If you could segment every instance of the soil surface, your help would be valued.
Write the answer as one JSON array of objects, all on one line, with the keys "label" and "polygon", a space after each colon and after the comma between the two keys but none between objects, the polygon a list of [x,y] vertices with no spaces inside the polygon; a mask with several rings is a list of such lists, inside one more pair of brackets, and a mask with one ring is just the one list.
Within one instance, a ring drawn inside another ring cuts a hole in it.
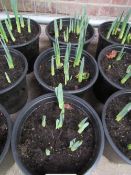
[{"label": "soil surface", "polygon": [[21,28],[21,33],[18,33],[17,27],[15,22],[13,19],[12,22],[13,30],[12,31],[14,38],[15,36],[16,41],[14,43],[12,40],[8,31],[4,22],[3,23],[4,28],[6,32],[8,40],[9,40],[7,44],[8,45],[16,45],[23,44],[27,42],[32,40],[38,33],[38,29],[37,28],[34,24],[34,23],[31,22],[31,33],[28,32],[28,29],[27,20],[24,19],[25,23],[25,27],[23,28]]},{"label": "soil surface", "polygon": [[[101,61],[101,63],[100,63],[103,70],[105,74],[110,80],[118,85],[120,85],[122,87],[131,88],[131,78],[128,79],[125,84],[121,84],[121,82],[122,78],[126,75],[126,71],[129,65],[131,65],[131,55],[130,53],[126,53],[125,51],[125,53],[121,60],[119,61],[116,60],[116,57],[112,58],[112,59],[107,57],[108,54],[109,56],[112,51],[110,51],[112,50],[108,51]],[[117,54],[119,53],[118,51]]]},{"label": "soil surface", "polygon": [[[93,78],[93,71],[90,66],[86,64],[87,62],[85,61],[85,66],[84,71],[85,73],[89,73],[90,75],[88,79],[84,80],[80,83],[78,82],[78,78],[75,76],[78,75],[80,67],[78,66],[74,68],[73,65],[74,61],[71,61],[75,59],[71,58],[70,57],[70,61],[69,74],[71,78],[68,82],[66,86],[65,83],[65,77],[63,68],[55,70],[55,74],[53,77],[51,74],[51,61],[48,59],[44,59],[46,60],[42,62],[40,66],[40,76],[43,81],[49,86],[54,88],[58,86],[59,83],[62,83],[63,85],[64,90],[77,90],[86,86],[90,83]],[[61,60],[63,59],[62,57]]]},{"label": "soil surface", "polygon": [[[15,55],[12,55],[12,57],[14,65],[14,69],[9,69],[6,58],[5,57],[2,52],[1,54],[0,52],[0,60],[1,58],[0,65],[0,90],[1,90],[8,87],[17,81],[21,76],[24,70],[24,61],[20,58]],[[7,78],[6,80],[5,72],[7,73],[10,78],[11,82],[12,83],[8,83]]]},{"label": "soil surface", "polygon": [[[55,123],[57,118],[59,118],[60,111],[57,103],[53,102],[43,103],[31,113],[26,122],[24,122],[22,131],[20,139],[18,145],[18,151],[24,165],[28,168],[32,175],[43,175],[47,173],[54,173],[58,174],[67,173],[75,173],[80,174],[89,168],[90,164],[93,160],[96,152],[96,140],[95,133],[91,119],[91,117],[82,110],[70,103],[65,102],[65,115],[64,124],[61,130],[55,129]],[[89,125],[84,131],[81,135],[77,133],[78,125],[81,120],[86,117],[90,117],[88,119]],[[77,150],[73,152],[69,149],[69,145],[70,141],[75,138],[78,140],[83,140],[82,144]],[[47,119],[45,128],[42,127],[42,115],[46,115]],[[51,152],[50,156],[46,156],[45,151],[46,148],[50,150]]]},{"label": "soil surface", "polygon": [[[123,38],[121,39],[117,38],[119,37],[119,31],[117,35],[111,35],[109,39],[109,41],[111,41],[115,42],[119,44],[121,44]],[[109,26],[108,28],[106,28],[102,31],[102,35],[106,38],[108,32],[110,28]],[[125,44],[130,45],[131,45],[131,39],[129,44],[126,40],[125,43]],[[131,30],[130,31],[131,33]]]},{"label": "soil surface", "polygon": [[[69,41],[67,42],[74,43],[78,43],[79,38],[80,34],[76,35],[78,34],[71,32],[69,35]],[[64,39],[64,31],[68,30],[67,29],[67,26],[66,25],[64,26],[63,24],[63,29],[59,31],[59,41],[64,42],[65,42]],[[92,37],[92,33],[88,30],[89,28],[88,26],[86,34],[86,41]],[[54,38],[55,38],[54,28],[52,27],[50,30],[49,34]]]},{"label": "soil surface", "polygon": [[3,113],[0,112],[0,156],[2,152],[6,142],[7,138],[8,131],[6,119],[5,121],[5,115],[4,117]]},{"label": "soil surface", "polygon": [[127,104],[130,102],[131,102],[131,93],[129,94],[125,94],[118,97],[112,100],[108,106],[106,113],[106,121],[107,127],[111,137],[118,148],[121,152],[123,152],[131,161],[131,149],[130,152],[127,148],[127,145],[130,144],[131,144],[131,111],[120,121],[118,122],[115,120],[116,116],[123,108]]}]

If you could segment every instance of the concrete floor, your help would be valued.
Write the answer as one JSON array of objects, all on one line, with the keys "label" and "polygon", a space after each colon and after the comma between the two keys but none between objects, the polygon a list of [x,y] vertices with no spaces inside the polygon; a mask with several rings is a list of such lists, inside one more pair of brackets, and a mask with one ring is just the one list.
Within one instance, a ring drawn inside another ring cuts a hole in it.
[{"label": "concrete floor", "polygon": [[[131,175],[131,166],[127,164],[123,163],[121,163],[119,157],[118,159],[112,150],[111,150],[110,146],[106,141],[104,153],[101,159],[101,160],[96,168],[92,173],[91,175]],[[14,161],[12,155],[11,150],[10,150],[6,157],[4,161],[0,166],[0,175],[22,175],[22,173],[19,168]],[[27,76],[27,80],[29,92],[28,91],[29,96],[28,101],[32,101],[30,100],[33,99],[43,94],[35,78],[33,73],[32,73]],[[96,110],[99,114],[100,116],[101,114],[102,106],[95,98],[92,93],[91,91],[86,98],[87,98],[90,103]],[[40,51],[42,51],[49,47],[50,45],[48,39],[45,34],[44,30],[45,26],[42,26],[42,33],[40,39]],[[94,51],[96,46],[97,38],[97,33],[96,35],[89,50],[94,56]],[[19,112],[17,114],[13,114],[11,117],[14,122],[17,117]]]}]

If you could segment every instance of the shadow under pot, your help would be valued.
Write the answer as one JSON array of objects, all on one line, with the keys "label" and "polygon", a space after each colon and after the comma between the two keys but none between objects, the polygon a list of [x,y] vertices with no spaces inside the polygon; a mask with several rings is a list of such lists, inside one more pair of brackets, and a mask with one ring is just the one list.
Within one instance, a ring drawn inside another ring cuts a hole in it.
[{"label": "shadow under pot", "polygon": [[[98,65],[100,72],[100,74],[96,83],[94,87],[94,92],[97,99],[104,103],[111,94],[118,90],[125,89],[130,90],[131,88],[131,77],[129,76],[128,79],[126,79],[127,76],[127,71],[131,66],[131,48],[126,47],[124,48],[120,45],[110,45],[112,46],[107,46],[107,47],[103,49],[99,55],[98,60]],[[123,52],[122,51],[121,53],[122,49],[124,49]],[[130,72],[131,70],[129,70],[129,74],[130,74]],[[125,79],[127,80],[125,81],[123,80]],[[119,57],[120,59],[120,60],[118,59]],[[118,56],[120,56],[121,54],[121,57]]]},{"label": "shadow under pot", "polygon": [[[34,65],[34,73],[37,80],[41,86],[43,90],[44,93],[50,92],[54,92],[56,87],[60,84],[58,83],[62,83],[63,85],[64,92],[81,96],[85,96],[85,92],[89,92],[87,91],[92,88],[92,87],[96,81],[98,76],[98,69],[97,64],[95,60],[90,54],[85,51],[83,51],[82,56],[81,58],[85,57],[84,72],[87,76],[87,79],[85,79],[81,82],[82,83],[78,82],[78,78],[77,75],[79,74],[80,66],[73,67],[76,52],[76,48],[71,48],[70,56],[69,61],[69,76],[70,78],[66,85],[65,86],[65,82],[64,65],[62,68],[58,69],[55,68],[55,74],[53,77],[51,74],[51,59],[53,55],[54,57],[54,49],[52,48],[49,49],[40,54],[36,61]],[[61,58],[61,62],[64,64],[65,55],[66,49],[65,47],[61,47],[60,50]]]},{"label": "shadow under pot", "polygon": [[[123,39],[118,39],[118,36],[120,35],[113,36],[115,35],[111,35],[109,39],[106,38],[107,35],[112,23],[112,21],[108,21],[108,22],[103,23],[99,26],[98,30],[99,36],[97,48],[96,55],[96,59],[98,58],[99,54],[101,51],[103,49],[107,46],[114,44],[124,45],[125,44],[121,44],[122,40]],[[126,46],[131,47],[131,40],[130,43],[125,43]],[[130,30],[131,32],[131,29]]]},{"label": "shadow under pot", "polygon": [[[16,162],[25,175],[31,175],[56,174],[70,174],[89,175],[91,171],[95,168],[101,157],[103,152],[104,144],[104,138],[103,129],[99,118],[97,114],[91,106],[87,103],[78,97],[72,95],[66,94],[64,96],[64,106],[65,110],[64,115],[64,122],[62,128],[56,129],[56,121],[60,113],[60,111],[55,94],[48,94],[39,97],[27,105],[20,113],[16,121],[13,132],[12,139],[12,150],[14,158]],[[80,135],[78,132],[78,125],[86,116],[88,122],[88,126]],[[70,146],[70,142],[74,139],[74,141],[81,141],[81,143],[74,151]],[[43,125],[43,116],[46,116],[46,121]]]},{"label": "shadow under pot", "polygon": [[[110,153],[109,157],[108,157],[111,161],[119,163],[126,163],[131,164],[131,117],[131,91],[126,90],[122,90],[115,93],[109,98],[105,104],[102,114],[102,121],[106,137],[108,142],[109,142],[111,150],[113,153],[112,155],[110,151]],[[125,107],[128,107],[128,108],[126,108],[126,113],[120,113]],[[130,109],[129,109],[129,105],[130,105]]]},{"label": "shadow under pot", "polygon": [[5,109],[1,104],[0,106],[0,163],[1,165],[4,159],[5,159],[7,154],[10,147],[10,144],[12,132],[12,125],[11,120],[9,115]]},{"label": "shadow under pot", "polygon": [[6,58],[5,57],[5,51],[2,49],[0,49],[0,59],[1,57],[0,66],[0,104],[2,104],[6,109],[9,113],[14,113],[21,109],[25,104],[27,100],[28,95],[27,90],[26,79],[26,75],[28,68],[28,64],[26,60],[26,59],[22,53],[18,51],[13,49],[9,49],[13,61],[14,67],[13,69],[9,69]]},{"label": "shadow under pot", "polygon": [[[59,44],[62,46],[66,46],[69,42],[74,47],[78,47],[78,42],[80,34],[76,34],[75,32],[71,32],[69,35],[69,39],[67,43],[64,39],[64,33],[67,29],[67,27],[69,28],[70,23],[70,19],[73,19],[71,20],[75,21],[75,18],[64,18],[60,18],[60,19],[58,19],[57,20],[57,24],[59,28],[60,24],[60,20],[61,19],[63,19],[62,20],[63,26],[61,30],[59,32],[59,36],[58,41],[59,39]],[[88,24],[87,30],[86,32],[86,36],[84,44],[84,50],[87,50],[88,47],[92,40],[93,40],[94,34],[95,33],[93,28],[92,25]],[[55,42],[55,38],[54,25],[54,21],[50,22],[46,27],[46,33],[50,41],[52,46],[53,46],[53,42]]]},{"label": "shadow under pot", "polygon": [[15,39],[15,41],[12,41],[12,40],[5,24],[5,22],[3,19],[2,23],[4,28],[7,35],[8,41],[6,44],[10,47],[18,50],[23,53],[27,60],[29,66],[28,69],[28,73],[32,72],[33,70],[34,63],[36,59],[39,54],[39,38],[41,31],[40,25],[35,21],[31,19],[30,20],[30,24],[31,32],[28,32],[28,19],[23,17],[25,26],[23,29],[21,26],[21,33],[18,32],[15,18],[11,18],[12,28],[13,28],[12,32]]}]

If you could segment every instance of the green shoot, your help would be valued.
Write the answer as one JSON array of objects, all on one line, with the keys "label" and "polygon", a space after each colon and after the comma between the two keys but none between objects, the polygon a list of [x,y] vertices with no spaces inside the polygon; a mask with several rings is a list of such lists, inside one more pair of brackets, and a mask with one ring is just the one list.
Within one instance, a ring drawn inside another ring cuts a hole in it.
[{"label": "green shoot", "polygon": [[76,54],[73,66],[75,66],[73,67],[79,66],[81,57],[82,55],[84,43],[84,36],[82,32],[80,35],[78,46],[76,52]]},{"label": "green shoot", "polygon": [[120,61],[122,58],[124,54],[123,51],[124,53],[125,46],[123,46],[121,50],[118,54],[116,58],[117,61]]},{"label": "green shoot", "polygon": [[131,144],[128,144],[127,146],[128,150],[131,150]]},{"label": "green shoot", "polygon": [[74,139],[71,141],[70,140],[70,145],[69,147],[73,153],[75,151],[82,145],[83,142],[82,140],[80,141],[76,141],[76,138]]},{"label": "green shoot", "polygon": [[69,43],[67,46],[65,55],[64,64],[64,68],[65,82],[65,86],[69,80],[69,60],[71,48],[71,44]]},{"label": "green shoot", "polygon": [[4,10],[7,16],[7,18],[10,28],[11,31],[12,29],[12,24],[10,18],[9,13],[5,5],[5,1],[3,0],[1,0],[2,7]]},{"label": "green shoot", "polygon": [[17,4],[17,0],[11,0],[11,5],[14,15],[16,19],[16,22],[18,33],[21,33],[21,28],[20,21],[19,17]]},{"label": "green shoot", "polygon": [[3,40],[8,43],[8,39],[5,31],[1,22],[0,20],[0,33]]},{"label": "green shoot", "polygon": [[89,122],[86,122],[88,118],[87,117],[81,121],[78,125],[79,128],[78,133],[80,134],[89,126]]},{"label": "green shoot", "polygon": [[119,22],[119,17],[117,17],[116,20],[116,22],[114,26],[111,34],[114,35],[115,35],[115,33],[117,26]]},{"label": "green shoot", "polygon": [[131,14],[131,10],[129,10],[127,14],[124,18],[122,24],[122,25],[119,35],[119,39],[122,39],[124,35],[127,25],[129,19]]},{"label": "green shoot", "polygon": [[31,33],[31,26],[30,19],[29,17],[27,21],[28,25],[28,33]]},{"label": "green shoot", "polygon": [[51,75],[54,76],[55,74],[55,68],[54,61],[54,57],[52,55],[51,62]]},{"label": "green shoot", "polygon": [[116,26],[113,31],[113,34],[116,35],[119,29],[121,22],[124,12],[125,11],[123,11],[118,21]]},{"label": "green shoot", "polygon": [[73,30],[73,20],[70,18],[69,31],[70,34]]},{"label": "green shoot", "polygon": [[63,127],[64,119],[64,111],[62,110],[60,114],[60,118],[56,120],[56,129],[59,129]]},{"label": "green shoot", "polygon": [[20,13],[20,19],[21,27],[24,28],[25,26],[24,20],[22,15]]},{"label": "green shoot", "polygon": [[84,73],[84,56],[81,62],[79,73],[76,77],[78,78],[78,82],[80,83],[84,80],[89,78],[89,73]]},{"label": "green shoot", "polygon": [[130,77],[131,79],[131,65],[129,65],[126,71],[126,75],[124,77],[121,81],[121,84],[125,84],[128,80]]},{"label": "green shoot", "polygon": [[46,116],[44,114],[42,117],[42,127],[46,127]]},{"label": "green shoot", "polygon": [[107,34],[106,39],[109,39],[114,28],[117,22],[117,19],[113,21],[109,30]]},{"label": "green shoot", "polygon": [[79,19],[78,21],[77,19],[76,30],[77,35],[80,34],[81,28]]},{"label": "green shoot", "polygon": [[62,18],[60,18],[59,30],[62,30],[63,26]]},{"label": "green shoot", "polygon": [[6,57],[5,55],[8,65],[9,69],[14,69],[14,66],[12,57],[7,46],[6,47],[6,42],[5,44],[4,40],[2,40],[4,41],[0,40],[1,43],[3,48],[4,48],[4,50],[6,54]]},{"label": "green shoot", "polygon": [[5,21],[6,27],[8,31],[13,42],[15,42],[16,39],[14,37],[9,25],[8,21],[5,19]]},{"label": "green shoot", "polygon": [[10,78],[6,72],[5,71],[5,76],[8,83],[10,84],[11,82]]},{"label": "green shoot", "polygon": [[61,57],[60,53],[60,49],[58,40],[57,38],[54,44],[53,42],[53,46],[55,54],[56,68],[59,69],[64,65],[62,64],[60,59]]},{"label": "green shoot", "polygon": [[64,41],[67,42],[69,41],[69,29],[68,26],[65,32],[64,30]]},{"label": "green shoot", "polygon": [[118,122],[122,120],[131,110],[131,102],[129,102],[120,112],[116,117],[116,121]]},{"label": "green shoot", "polygon": [[59,36],[59,31],[58,27],[57,20],[54,20],[54,26],[55,38],[57,39]]},{"label": "green shoot", "polygon": [[46,156],[50,156],[51,153],[49,149],[46,148],[45,152]]},{"label": "green shoot", "polygon": [[131,37],[131,33],[129,33],[127,37],[127,43],[130,44]]},{"label": "green shoot", "polygon": [[131,26],[130,24],[129,24],[127,29],[122,40],[121,44],[124,44],[126,40],[130,30]]},{"label": "green shoot", "polygon": [[64,108],[64,103],[63,90],[63,88],[61,82],[58,86],[58,87],[55,88],[55,93],[58,101],[59,107],[62,111]]}]

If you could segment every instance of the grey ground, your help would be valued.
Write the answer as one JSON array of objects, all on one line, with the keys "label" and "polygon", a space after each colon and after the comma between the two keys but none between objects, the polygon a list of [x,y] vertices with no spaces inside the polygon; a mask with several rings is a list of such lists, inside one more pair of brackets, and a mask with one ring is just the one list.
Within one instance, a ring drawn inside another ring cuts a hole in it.
[{"label": "grey ground", "polygon": [[[116,158],[115,154],[114,153],[110,148],[109,144],[107,143],[106,142],[105,147],[104,154],[101,159],[96,168],[92,173],[91,175],[131,175],[131,166],[127,164],[123,163],[120,163],[120,159]],[[12,156],[11,149],[10,151],[6,157],[6,158],[0,167],[0,175],[22,175],[22,173],[19,168],[14,161]],[[42,94],[41,90],[36,81],[33,73],[32,73],[27,76],[28,87],[29,91],[29,97],[28,101],[37,97]],[[44,31],[45,26],[42,26],[42,33],[40,39],[40,51],[42,51],[49,47],[50,45],[48,39],[45,34]],[[91,91],[87,97],[92,106],[96,109],[99,114],[100,116],[101,114],[102,105],[98,103],[98,102],[94,97],[92,93]],[[92,44],[90,48],[89,49],[92,54],[94,54],[94,52],[96,45],[97,40],[96,39],[97,33]],[[19,112],[17,114],[13,114],[11,117],[14,122],[17,117]]]}]

